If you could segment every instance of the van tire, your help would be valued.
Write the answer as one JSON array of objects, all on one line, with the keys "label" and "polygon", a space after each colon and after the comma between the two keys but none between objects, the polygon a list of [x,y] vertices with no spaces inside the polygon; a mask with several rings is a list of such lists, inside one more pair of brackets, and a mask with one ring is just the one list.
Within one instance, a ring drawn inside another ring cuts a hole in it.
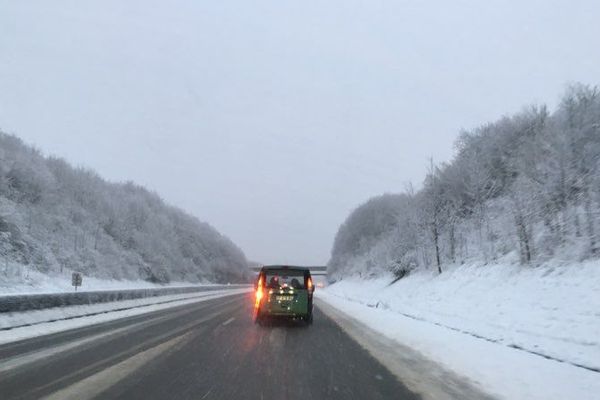
[{"label": "van tire", "polygon": [[260,309],[258,309],[256,315],[255,320],[254,322],[262,326],[264,321],[264,318],[261,312],[260,313]]},{"label": "van tire", "polygon": [[312,325],[313,321],[313,315],[311,311],[304,319],[305,323],[308,325]]}]

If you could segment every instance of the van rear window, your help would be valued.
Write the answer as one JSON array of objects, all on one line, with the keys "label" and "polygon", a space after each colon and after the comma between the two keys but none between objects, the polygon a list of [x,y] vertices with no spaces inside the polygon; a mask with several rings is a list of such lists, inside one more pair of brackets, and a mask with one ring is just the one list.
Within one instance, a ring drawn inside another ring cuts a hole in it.
[{"label": "van rear window", "polygon": [[267,271],[265,274],[265,280],[267,288],[278,289],[282,288],[305,289],[304,273],[303,271],[285,270],[275,270],[273,271]]}]

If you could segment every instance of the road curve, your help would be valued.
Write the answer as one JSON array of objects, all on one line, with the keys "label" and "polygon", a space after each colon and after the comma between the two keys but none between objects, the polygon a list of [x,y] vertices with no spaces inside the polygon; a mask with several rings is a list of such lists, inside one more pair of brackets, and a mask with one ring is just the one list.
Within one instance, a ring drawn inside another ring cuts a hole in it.
[{"label": "road curve", "polygon": [[316,307],[313,326],[282,322],[260,327],[251,321],[252,294],[242,294],[196,303],[0,346],[0,396],[3,400],[16,399],[197,399],[420,399]]}]

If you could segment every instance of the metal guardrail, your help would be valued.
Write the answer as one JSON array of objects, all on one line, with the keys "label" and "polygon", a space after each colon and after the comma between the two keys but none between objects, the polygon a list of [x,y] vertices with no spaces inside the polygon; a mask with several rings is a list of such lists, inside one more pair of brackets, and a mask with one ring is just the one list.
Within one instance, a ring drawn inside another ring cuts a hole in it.
[{"label": "metal guardrail", "polygon": [[0,313],[17,312],[46,309],[50,308],[77,305],[85,305],[117,301],[137,299],[150,297],[218,290],[241,287],[239,285],[217,285],[213,286],[199,286],[163,288],[136,289],[128,290],[114,290],[81,292],[63,293],[19,295],[0,296]]}]

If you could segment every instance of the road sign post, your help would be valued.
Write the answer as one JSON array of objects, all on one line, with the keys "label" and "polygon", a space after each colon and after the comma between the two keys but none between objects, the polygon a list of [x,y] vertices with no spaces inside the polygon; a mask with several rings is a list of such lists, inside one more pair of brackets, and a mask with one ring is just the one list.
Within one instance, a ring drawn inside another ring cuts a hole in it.
[{"label": "road sign post", "polygon": [[82,275],[79,273],[75,272],[73,273],[72,274],[72,286],[76,287],[75,288],[75,291],[77,291],[77,287],[82,285]]}]

